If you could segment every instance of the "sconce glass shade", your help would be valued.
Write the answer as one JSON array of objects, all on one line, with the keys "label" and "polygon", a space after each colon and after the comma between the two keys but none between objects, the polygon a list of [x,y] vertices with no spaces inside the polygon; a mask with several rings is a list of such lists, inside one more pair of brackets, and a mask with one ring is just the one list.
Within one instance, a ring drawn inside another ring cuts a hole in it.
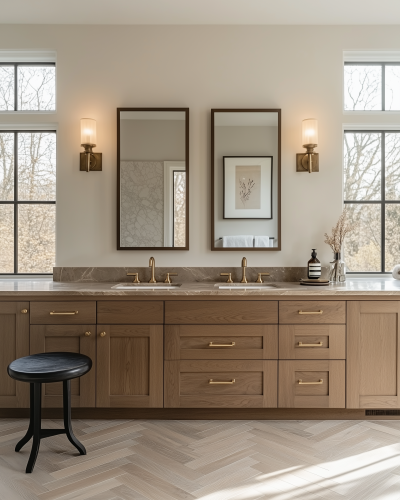
[{"label": "sconce glass shade", "polygon": [[96,120],[87,118],[81,118],[81,145],[85,144],[95,146],[97,138],[96,129]]},{"label": "sconce glass shade", "polygon": [[318,120],[314,119],[306,119],[302,121],[302,145],[304,146],[312,144],[317,146],[318,142]]}]

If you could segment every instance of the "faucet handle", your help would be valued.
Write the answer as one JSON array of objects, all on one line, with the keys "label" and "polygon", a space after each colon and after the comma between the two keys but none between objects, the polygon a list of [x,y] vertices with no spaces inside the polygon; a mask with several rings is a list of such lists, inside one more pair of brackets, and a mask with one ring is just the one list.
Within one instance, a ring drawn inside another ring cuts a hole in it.
[{"label": "faucet handle", "polygon": [[134,278],[133,283],[140,283],[139,277],[139,273],[127,273],[127,276],[135,276],[135,280]]},{"label": "faucet handle", "polygon": [[258,273],[258,277],[257,278],[256,283],[263,283],[262,276],[270,276],[270,274],[268,273]]},{"label": "faucet handle", "polygon": [[232,278],[231,273],[220,273],[220,276],[228,276],[227,283],[233,283],[233,282]]},{"label": "faucet handle", "polygon": [[167,273],[166,280],[165,278],[164,283],[171,283],[170,276],[176,276],[179,274],[177,273]]}]

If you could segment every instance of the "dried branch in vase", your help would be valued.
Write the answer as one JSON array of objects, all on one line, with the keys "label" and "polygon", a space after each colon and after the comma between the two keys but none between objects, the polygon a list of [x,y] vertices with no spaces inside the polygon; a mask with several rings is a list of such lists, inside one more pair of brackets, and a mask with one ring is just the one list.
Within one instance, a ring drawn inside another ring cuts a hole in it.
[{"label": "dried branch in vase", "polygon": [[342,213],[336,225],[332,228],[332,232],[331,236],[325,233],[325,238],[324,242],[328,244],[331,248],[334,253],[340,253],[345,238],[347,234],[353,231],[357,228],[358,224],[353,222],[349,219],[349,212],[347,208],[345,208]]}]

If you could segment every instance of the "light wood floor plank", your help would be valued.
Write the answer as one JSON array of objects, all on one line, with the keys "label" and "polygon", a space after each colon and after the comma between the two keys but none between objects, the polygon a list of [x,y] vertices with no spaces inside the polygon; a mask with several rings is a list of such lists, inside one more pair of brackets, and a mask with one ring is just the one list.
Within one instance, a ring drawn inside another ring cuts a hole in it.
[{"label": "light wood floor plank", "polygon": [[[0,419],[0,500],[311,500],[400,500],[400,421],[219,421],[73,420],[73,428],[88,450],[87,456],[79,456],[63,434],[42,441],[38,459],[33,474],[27,476],[24,471],[32,443],[27,444],[19,454],[14,451],[15,443],[25,434],[28,423],[26,419]],[[43,428],[62,428],[61,420],[43,420]]]}]

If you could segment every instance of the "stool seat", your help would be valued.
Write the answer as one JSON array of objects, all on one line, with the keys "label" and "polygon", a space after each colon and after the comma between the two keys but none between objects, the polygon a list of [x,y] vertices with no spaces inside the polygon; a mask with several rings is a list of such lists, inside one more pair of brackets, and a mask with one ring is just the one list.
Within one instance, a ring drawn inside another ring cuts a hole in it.
[{"label": "stool seat", "polygon": [[[8,365],[7,372],[10,377],[19,381],[30,383],[30,422],[26,435],[16,444],[15,451],[19,452],[28,441],[33,438],[31,453],[26,468],[27,473],[32,473],[37,457],[41,439],[65,433],[68,439],[81,455],[86,455],[86,449],[73,433],[71,423],[71,380],[87,373],[92,367],[92,361],[88,356],[77,353],[65,352],[50,352],[36,354],[17,359]],[[41,429],[41,407],[42,383],[62,382],[63,388],[63,405],[64,429]]]},{"label": "stool seat", "polygon": [[50,352],[44,353],[36,354],[20,358],[12,362],[8,367],[8,373],[11,378],[24,382],[35,383],[46,383],[55,382],[73,379],[81,376],[88,372],[92,366],[92,360],[87,356],[82,354],[66,352]]}]

